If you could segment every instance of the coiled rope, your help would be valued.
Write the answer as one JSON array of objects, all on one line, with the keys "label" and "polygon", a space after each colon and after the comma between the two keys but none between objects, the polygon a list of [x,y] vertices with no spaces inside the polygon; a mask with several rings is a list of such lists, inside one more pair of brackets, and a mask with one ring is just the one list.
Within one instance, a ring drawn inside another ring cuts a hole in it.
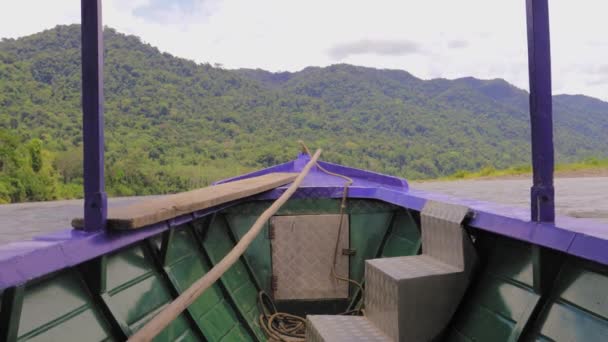
[{"label": "coiled rope", "polygon": [[258,295],[258,303],[262,313],[259,317],[259,324],[269,338],[269,341],[275,342],[296,342],[305,341],[306,323],[306,319],[302,317],[288,313],[278,312],[272,300],[264,291],[260,291]]}]

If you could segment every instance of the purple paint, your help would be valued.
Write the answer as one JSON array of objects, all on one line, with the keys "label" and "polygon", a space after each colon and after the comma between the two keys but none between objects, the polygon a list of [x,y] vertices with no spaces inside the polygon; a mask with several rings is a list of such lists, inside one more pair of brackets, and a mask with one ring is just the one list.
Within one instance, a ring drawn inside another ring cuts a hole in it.
[{"label": "purple paint", "polygon": [[250,178],[270,173],[281,172],[294,172],[294,160],[289,162],[277,165],[264,169],[256,171],[242,175],[214,182],[213,185],[221,184],[243,179]]},{"label": "purple paint", "polygon": [[[329,171],[344,175],[354,179],[353,187],[362,185],[375,186],[386,186],[398,188],[404,190],[408,190],[408,184],[406,180],[402,178],[386,175],[366,170],[348,167],[337,164],[319,161],[320,165]],[[299,153],[296,160],[246,174],[218,181],[213,183],[215,185],[258,176],[275,172],[299,172],[309,160],[309,156],[304,153]],[[333,185],[342,187],[344,184],[344,179],[326,174],[314,166],[302,185],[304,187],[311,185],[315,187]]]},{"label": "purple paint", "polygon": [[105,228],[107,213],[107,196],[104,190],[104,125],[103,114],[104,110],[103,81],[103,37],[101,0],[81,0],[82,36],[82,93],[83,115],[83,147],[84,195],[84,229],[88,231],[97,231]]},{"label": "purple paint", "polygon": [[576,255],[582,258],[593,260],[602,264],[608,265],[608,251],[607,253],[608,245],[607,240],[592,236],[581,234],[576,234],[571,245],[568,249],[568,254]]},{"label": "purple paint", "polygon": [[195,215],[192,213],[190,214],[186,214],[172,218],[168,220],[168,223],[171,228],[177,227],[181,225],[192,221],[195,219]]},{"label": "purple paint", "polygon": [[182,224],[190,222],[196,217],[202,217],[222,210],[239,202],[235,201],[227,204],[199,211],[178,217],[176,221],[164,221],[141,229],[126,231],[87,231],[71,229],[64,230],[38,237],[30,241],[15,242],[0,246],[0,289],[18,285],[52,272],[76,265],[154,236],[172,228],[171,224],[178,223]]},{"label": "purple paint", "polygon": [[541,222],[551,222],[555,221],[554,187],[553,183],[554,161],[552,111],[551,69],[549,22],[548,0],[526,0],[528,51],[530,94],[531,143],[532,149],[533,183],[531,190],[531,220]]},{"label": "purple paint", "polygon": [[[402,179],[345,167],[333,164],[324,163],[335,170],[351,176],[354,182],[349,192],[349,198],[357,198],[379,200],[406,208],[420,211],[428,199],[432,200],[465,205],[471,208],[476,214],[469,224],[473,228],[479,229],[561,251],[576,256],[608,265],[608,226],[598,222],[558,217],[557,224],[531,222],[525,209],[472,200],[461,199],[450,196],[406,188],[407,183]],[[0,246],[0,289],[23,283],[51,272],[70,267],[151,237],[172,228],[248,200],[269,200],[278,198],[285,190],[287,186],[283,186],[250,198],[236,201],[213,208],[179,216],[170,220],[141,229],[122,232],[101,231],[89,232],[74,230],[67,230],[35,238],[33,241],[23,241]],[[341,198],[344,180],[334,176],[330,176],[314,168],[305,179],[301,188],[294,194],[294,198]],[[252,177],[274,172],[293,172],[299,162],[292,162],[234,178],[233,180]]]},{"label": "purple paint", "polygon": [[[310,156],[307,153],[301,152],[297,155],[297,157],[293,164],[293,171],[296,172],[301,172],[301,171],[310,160]],[[315,167],[314,165],[313,169],[317,169],[316,165]]]}]

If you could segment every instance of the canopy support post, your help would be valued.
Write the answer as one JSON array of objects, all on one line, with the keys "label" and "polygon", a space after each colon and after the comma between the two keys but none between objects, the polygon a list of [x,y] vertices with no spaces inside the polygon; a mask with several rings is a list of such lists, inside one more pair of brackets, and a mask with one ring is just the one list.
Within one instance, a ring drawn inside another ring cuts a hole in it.
[{"label": "canopy support post", "polygon": [[84,207],[84,229],[90,231],[97,231],[105,228],[107,214],[107,196],[104,190],[104,151],[103,88],[103,34],[101,4],[101,0],[81,0],[82,65],[82,95],[83,117],[83,135]]},{"label": "canopy support post", "polygon": [[549,23],[548,0],[526,0],[529,75],[530,93],[531,144],[532,150],[533,184],[531,191],[531,220],[539,222],[554,222],[555,218],[554,191],[553,177],[554,169],[554,157],[552,111],[551,67]]}]

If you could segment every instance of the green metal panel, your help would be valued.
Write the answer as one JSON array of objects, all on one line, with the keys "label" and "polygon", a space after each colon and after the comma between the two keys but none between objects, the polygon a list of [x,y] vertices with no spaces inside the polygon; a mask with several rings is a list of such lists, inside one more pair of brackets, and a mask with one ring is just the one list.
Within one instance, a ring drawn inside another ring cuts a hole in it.
[{"label": "green metal panel", "polygon": [[[224,297],[218,284],[215,284],[201,295],[188,309],[208,341],[253,341],[246,328],[242,325],[230,304]],[[201,277],[209,271],[210,267],[199,250],[194,237],[189,229],[174,230],[167,249],[165,270],[171,282],[180,293],[185,290]]]},{"label": "green metal panel", "polygon": [[[245,258],[249,265],[261,288],[267,293],[271,293],[271,278],[272,274],[271,249],[268,231],[268,223],[265,223],[260,234],[255,238],[244,254]],[[226,214],[225,218],[235,237],[240,240],[245,233],[250,229],[259,216],[248,215]]]},{"label": "green metal panel", "polygon": [[[276,215],[289,215],[326,214],[338,214],[340,207],[341,199],[292,199],[280,208]],[[351,214],[357,214],[395,211],[398,207],[381,201],[362,199],[348,199],[346,213]],[[243,215],[258,216],[267,208],[272,204],[272,201],[251,201],[226,209],[223,213]]]},{"label": "green metal panel", "polygon": [[601,266],[584,261],[571,259],[564,266],[555,282],[555,286],[549,297],[550,298],[539,318],[537,334],[536,339],[541,340],[566,341],[608,341],[608,270],[605,266]]},{"label": "green metal panel", "polygon": [[461,305],[461,309],[456,315],[453,329],[469,339],[483,341],[508,341],[517,339],[540,297],[530,289],[522,288],[508,281],[490,276],[486,276],[471,290],[470,297]]},{"label": "green metal panel", "polygon": [[534,288],[534,247],[529,244],[504,237],[492,236],[490,237],[484,237],[480,238],[480,249],[487,251],[488,254],[487,271],[495,275],[512,281],[520,284],[525,287]]},{"label": "green metal panel", "polygon": [[[106,274],[107,284],[107,292],[101,295],[105,302],[125,333],[130,335],[139,329],[166,306],[172,299],[169,290],[163,282],[160,276],[153,266],[153,262],[144,250],[143,244],[141,243],[117,252],[107,257]],[[156,337],[154,341],[197,341],[197,339],[182,314]]]},{"label": "green metal panel", "polygon": [[513,341],[517,340],[541,297],[533,289],[533,277],[534,253],[531,245],[506,238],[478,239],[477,246],[481,245],[480,251],[488,251],[490,255],[481,255],[487,258],[487,264],[480,272],[479,277],[461,304],[452,324],[447,340],[452,341],[470,340],[485,341]]},{"label": "green metal panel", "polygon": [[387,238],[380,257],[393,257],[400,256],[417,255],[419,252],[421,244],[421,236],[420,231],[415,221],[409,211],[401,211],[397,213],[396,212],[391,229]]},{"label": "green metal panel", "polygon": [[250,337],[248,332],[241,326],[237,325],[232,328],[220,341],[225,342],[251,340],[251,337]]},{"label": "green metal panel", "polygon": [[[259,325],[258,320],[261,313],[257,304],[257,298],[258,290],[245,265],[240,259],[220,278],[229,293],[236,306],[248,324],[259,340],[267,340]],[[229,228],[225,220],[222,216],[218,216],[209,226],[203,244],[205,249],[208,254],[211,261],[215,266],[234,246],[229,233]]]},{"label": "green metal panel", "polygon": [[[348,199],[346,213],[350,215],[351,247],[357,249],[357,254],[350,259],[350,273],[352,278],[361,281],[364,270],[364,260],[375,257],[385,235],[392,216],[397,207],[380,201],[357,199]],[[271,249],[270,241],[268,237],[268,226],[266,225],[245,253],[245,258],[251,269],[260,287],[270,294],[271,291],[271,278],[272,272]],[[246,233],[259,216],[273,202],[265,201],[256,202],[252,201],[229,208],[224,211],[226,220],[234,235],[239,239]],[[278,211],[277,216],[291,215],[338,214],[340,207],[341,199],[294,199],[289,201]],[[411,248],[401,245],[403,255],[408,255]],[[419,233],[412,220],[417,235],[415,239],[419,240]],[[411,238],[411,232],[404,232],[406,238]],[[394,239],[395,245],[404,241]],[[404,243],[411,243],[407,239]],[[403,229],[409,229],[406,225]]]},{"label": "green metal panel", "polygon": [[25,286],[21,285],[5,289],[0,293],[0,341],[16,341],[17,337],[19,322],[21,316]]},{"label": "green metal panel", "polygon": [[[352,214],[378,213],[383,212],[391,212],[395,211],[400,207],[384,202],[375,200],[359,199],[349,199],[346,204],[347,206],[347,213]],[[341,201],[340,199],[335,201]]]},{"label": "green metal panel", "polygon": [[93,299],[86,289],[85,284],[73,269],[68,269],[39,281],[32,282],[26,285],[18,331],[18,341],[112,341],[109,326],[93,304]]},{"label": "green metal panel", "polygon": [[[359,282],[363,280],[365,260],[372,259],[376,257],[383,239],[385,236],[393,216],[393,212],[382,212],[378,213],[351,214],[349,218],[350,224],[350,248],[356,250],[356,254],[350,257],[350,278]],[[351,283],[351,291],[354,290]]]}]

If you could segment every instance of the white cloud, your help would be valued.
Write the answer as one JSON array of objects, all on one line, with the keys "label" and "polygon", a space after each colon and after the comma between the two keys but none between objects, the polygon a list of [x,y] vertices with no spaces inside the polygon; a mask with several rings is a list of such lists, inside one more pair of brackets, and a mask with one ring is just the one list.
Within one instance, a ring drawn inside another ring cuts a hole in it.
[{"label": "white cloud", "polygon": [[[284,70],[294,71],[310,65],[325,66],[336,62],[336,54],[327,53],[333,48],[359,44],[359,53],[342,53],[340,62],[384,68],[404,69],[422,78],[475,76],[481,78],[502,78],[522,88],[527,88],[527,52],[525,24],[525,0],[506,1],[502,0],[377,0],[373,1],[343,0],[318,0],[296,1],[274,0],[178,0],[198,2],[197,6],[168,6],[162,17],[145,16],[135,10],[148,7],[159,0],[104,0],[104,23],[122,32],[138,35],[145,41],[175,55],[203,62],[220,63],[229,68],[258,67],[273,71]],[[596,0],[550,0],[551,17],[554,93],[582,93],[608,100],[608,86],[601,76],[579,71],[581,66],[595,67],[604,64],[608,53],[608,23],[604,17],[608,10],[608,2]],[[0,2],[0,37],[16,37],[30,34],[55,25],[79,22],[79,0],[21,0]],[[386,42],[407,42],[425,53],[409,53],[403,44],[395,53]],[[372,53],[360,53],[367,49]]]},{"label": "white cloud", "polygon": [[423,49],[415,42],[407,40],[384,40],[380,39],[376,40],[368,39],[362,39],[360,40],[339,44],[338,44],[329,49],[329,55],[334,59],[339,60],[343,60],[349,56],[367,54],[382,56],[402,56],[410,54],[423,53]]},{"label": "white cloud", "polygon": [[80,21],[80,2],[73,0],[39,1],[27,0],[22,1],[4,1],[0,2],[0,38],[14,38],[38,32],[53,27],[58,24],[71,23]]}]

